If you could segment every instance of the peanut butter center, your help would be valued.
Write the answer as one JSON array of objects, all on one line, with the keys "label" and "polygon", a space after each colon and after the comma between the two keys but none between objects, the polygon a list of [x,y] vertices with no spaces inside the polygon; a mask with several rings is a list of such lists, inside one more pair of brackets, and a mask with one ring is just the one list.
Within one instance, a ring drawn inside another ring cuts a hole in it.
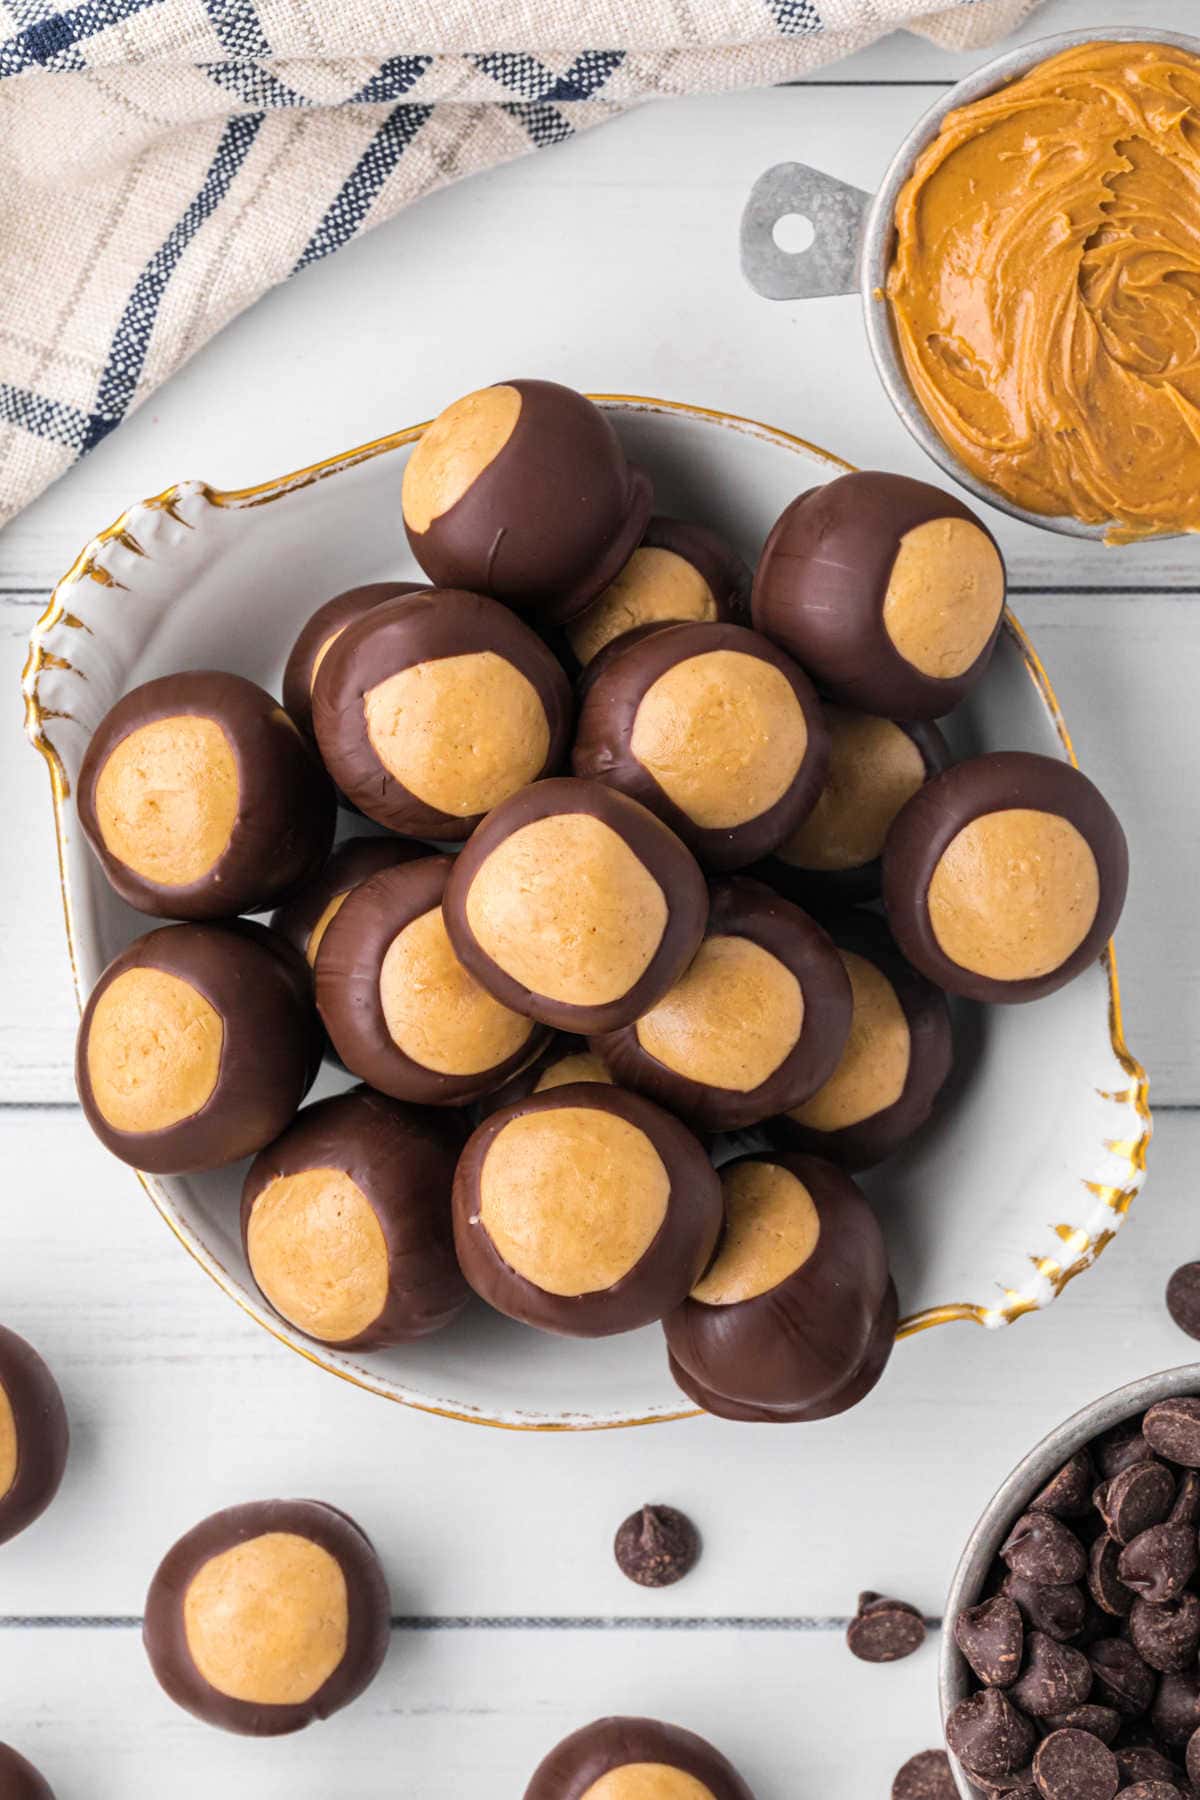
[{"label": "peanut butter center", "polygon": [[682,621],[713,622],[718,617],[715,597],[698,569],[683,556],[664,548],[645,546],[635,550],[627,565],[598,599],[566,628],[571,648],[581,664],[587,665],[606,644],[627,631],[649,623]]},{"label": "peanut butter center", "polygon": [[325,1342],[340,1343],[356,1337],[374,1323],[386,1303],[389,1286],[388,1252],[384,1234],[375,1210],[358,1185],[341,1168],[321,1167],[277,1177],[260,1193],[251,1210],[247,1232],[248,1257],[254,1278],[276,1310],[301,1330]]},{"label": "peanut butter center", "polygon": [[486,650],[414,664],[388,677],[364,694],[364,713],[368,738],[383,768],[423,803],[460,819],[486,812],[540,774],[550,747],[549,724],[537,691],[522,672],[502,656]]},{"label": "peanut butter center", "polygon": [[654,1145],[642,1131],[617,1115],[589,1107],[565,1107],[518,1115],[497,1133],[486,1153],[480,1177],[480,1220],[499,1255],[514,1271],[539,1289],[562,1297],[604,1291],[629,1273],[648,1250],[665,1220],[670,1193],[669,1175]]},{"label": "peanut butter center", "polygon": [[689,658],[668,669],[647,691],[637,709],[630,741],[631,754],[654,778],[667,797],[701,829],[730,829],[757,817],[783,798],[796,776],[807,749],[807,726],[799,701],[782,672],[761,658],[737,651],[717,650]]},{"label": "peanut butter center", "polygon": [[578,1052],[563,1057],[547,1065],[536,1082],[533,1092],[538,1093],[554,1088],[579,1082],[587,1082],[612,1085],[612,1077],[599,1057],[589,1052]]},{"label": "peanut butter center", "polygon": [[788,1170],[767,1160],[737,1164],[721,1175],[726,1223],[715,1260],[692,1292],[692,1298],[707,1305],[722,1306],[753,1299],[783,1283],[807,1262],[815,1250],[820,1234],[820,1218],[808,1188]]},{"label": "peanut butter center", "polygon": [[888,1109],[899,1100],[907,1080],[911,1056],[911,1036],[907,1018],[890,981],[871,961],[855,953],[840,951],[851,984],[853,1004],[851,1030],[842,1058],[830,1079],[812,1097],[789,1115],[803,1126],[822,1132],[836,1132]]},{"label": "peanut butter center", "polygon": [[947,517],[925,522],[906,533],[901,540],[884,599],[883,626],[901,658],[932,679],[952,679],[970,668],[987,645],[1003,607],[1005,579],[1003,565],[993,542],[979,527],[967,520]]},{"label": "peanut butter center", "polygon": [[204,878],[226,853],[238,815],[240,784],[233,749],[224,731],[213,719],[198,715],[182,715],[148,723],[133,730],[115,746],[101,767],[95,789],[95,810],[102,839],[110,854],[140,877],[163,887],[184,887]]},{"label": "peanut butter center", "polygon": [[333,896],[322,911],[309,933],[306,945],[306,957],[310,966],[315,967],[317,957],[324,937],[330,925],[347,898],[351,888]]},{"label": "peanut butter center", "polygon": [[0,1502],[9,1493],[16,1478],[19,1459],[19,1449],[15,1418],[10,1400],[4,1386],[0,1383]]},{"label": "peanut butter center", "polygon": [[609,1771],[585,1791],[580,1800],[714,1800],[711,1790],[690,1774],[671,1765],[645,1763],[623,1764]]},{"label": "peanut butter center", "polygon": [[402,486],[402,510],[406,523],[416,533],[425,533],[433,521],[451,509],[502,451],[516,427],[523,401],[518,389],[502,384],[475,391],[454,402],[432,422],[414,448],[405,469]]},{"label": "peanut butter center", "polygon": [[921,753],[909,735],[893,722],[827,704],[824,710],[831,741],[831,758],[828,779],[811,814],[775,854],[789,865],[803,869],[830,871],[862,868],[880,856],[886,834],[898,811],[924,783],[926,772]]},{"label": "peanut butter center", "polygon": [[201,1676],[223,1695],[253,1705],[301,1705],[310,1699],[339,1667],[347,1647],[349,1608],[345,1576],[338,1559],[310,1539],[291,1532],[267,1532],[216,1555],[201,1566],[187,1588],[183,1602],[185,1637],[190,1655]]},{"label": "peanut butter center", "polygon": [[940,948],[957,965],[989,979],[1018,981],[1038,978],[1060,967],[1079,948],[1095,921],[1100,895],[1099,871],[1091,847],[1075,826],[1057,814],[1031,809],[1009,809],[977,816],[952,839],[935,867],[926,896],[930,923]]},{"label": "peanut butter center", "polygon": [[467,924],[484,952],[507,974],[530,991],[567,1005],[595,1006],[621,999],[645,973],[660,945],[668,916],[667,900],[657,881],[621,836],[603,821],[585,812],[569,812],[533,821],[512,833],[486,857],[471,882],[466,901]]},{"label": "peanut butter center", "polygon": [[414,1062],[444,1075],[477,1075],[493,1068],[515,1055],[534,1030],[533,1022],[509,1010],[487,993],[464,968],[452,950],[440,906],[414,919],[392,940],[383,959],[379,981],[380,999],[388,1032],[400,1050]]},{"label": "peanut butter center", "polygon": [[219,1078],[224,1034],[222,1018],[208,1000],[184,979],[155,968],[133,968],[120,973],[101,994],[92,1015],[86,1050],[88,1076],[97,1108],[109,1126],[118,1132],[143,1133],[164,1130],[198,1113],[211,1098]]},{"label": "peanut butter center", "polygon": [[704,940],[691,966],[664,998],[635,1024],[640,1047],[673,1072],[707,1086],[748,1093],[766,1081],[793,1050],[803,1026],[804,1002],[800,984],[785,965],[759,945],[741,936],[712,936]]}]

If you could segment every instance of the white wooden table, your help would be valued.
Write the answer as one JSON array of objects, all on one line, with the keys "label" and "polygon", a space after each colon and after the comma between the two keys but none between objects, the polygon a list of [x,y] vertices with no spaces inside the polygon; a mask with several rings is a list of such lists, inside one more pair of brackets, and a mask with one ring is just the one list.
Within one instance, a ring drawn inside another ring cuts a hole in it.
[{"label": "white wooden table", "polygon": [[[595,1436],[511,1435],[403,1412],[310,1368],[245,1319],[185,1257],[126,1171],[92,1143],[73,1101],[72,1016],[44,771],[20,736],[15,690],[28,629],[81,542],[133,499],[187,475],[230,486],[262,479],[436,411],[451,395],[510,373],[546,373],[592,389],[658,392],[786,425],[860,463],[931,473],[891,413],[872,373],[854,300],[772,307],[745,288],[736,263],[737,220],[750,183],[770,162],[797,157],[870,187],[910,122],[968,62],[894,39],[802,88],[661,106],[438,197],[288,285],[231,328],[97,453],[0,536],[4,992],[0,1004],[0,1318],[39,1344],[64,1384],[75,1442],[63,1494],[41,1524],[0,1553],[0,1736],[24,1747],[66,1800],[208,1800],[217,1790],[257,1800],[515,1800],[541,1753],[566,1730],[603,1711],[642,1710],[705,1730],[739,1763],[760,1800],[885,1800],[898,1763],[937,1740],[936,1639],[908,1663],[875,1670],[850,1659],[841,1632],[861,1586],[896,1592],[936,1616],[961,1542],[993,1487],[1038,1435],[1078,1405],[1129,1377],[1190,1358],[1160,1299],[1170,1269],[1200,1252],[1191,1170],[1200,1151],[1200,844],[1193,793],[1200,752],[1200,547],[1188,541],[1118,553],[1003,524],[1017,608],[1051,668],[1083,761],[1114,802],[1131,836],[1135,878],[1118,942],[1130,1041],[1150,1069],[1158,1127],[1149,1186],[1116,1247],[1049,1312],[996,1336],[956,1325],[902,1344],[887,1375],[886,1402],[809,1429],[727,1428],[709,1420]],[[149,1573],[171,1539],[215,1506],[272,1493],[321,1495],[357,1515],[385,1555],[399,1621],[385,1673],[354,1709],[294,1740],[259,1745],[204,1729],[171,1707],[149,1677],[136,1629]],[[674,1501],[700,1522],[707,1554],[687,1583],[659,1595],[629,1586],[608,1549],[618,1520],[646,1498]],[[1028,33],[1134,21],[1184,28],[1187,0],[1049,0]]]}]

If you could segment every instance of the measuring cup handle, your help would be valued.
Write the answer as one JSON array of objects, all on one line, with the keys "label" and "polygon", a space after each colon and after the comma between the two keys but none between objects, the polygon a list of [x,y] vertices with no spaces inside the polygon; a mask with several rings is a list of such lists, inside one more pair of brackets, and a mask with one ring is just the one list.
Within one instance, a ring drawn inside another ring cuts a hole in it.
[{"label": "measuring cup handle", "polygon": [[[740,232],[742,270],[748,283],[765,299],[786,300],[844,295],[858,291],[860,279],[860,249],[866,213],[874,196],[802,163],[782,163],[767,170],[754,185],[743,213]],[[792,213],[808,218],[814,233],[812,244],[800,253],[782,250],[774,239],[775,225]]]}]

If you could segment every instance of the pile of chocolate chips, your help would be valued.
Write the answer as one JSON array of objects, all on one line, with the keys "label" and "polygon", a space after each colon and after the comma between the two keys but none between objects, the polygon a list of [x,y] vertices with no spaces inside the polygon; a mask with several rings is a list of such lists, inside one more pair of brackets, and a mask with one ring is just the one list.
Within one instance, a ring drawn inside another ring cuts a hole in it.
[{"label": "pile of chocolate chips", "polygon": [[1200,1800],[1200,1398],[1165,1399],[1076,1452],[1016,1521],[1004,1542],[982,1600],[954,1620],[954,1639],[976,1678],[975,1690],[954,1708],[947,1721],[946,1742],[983,1793],[1024,1800]]}]

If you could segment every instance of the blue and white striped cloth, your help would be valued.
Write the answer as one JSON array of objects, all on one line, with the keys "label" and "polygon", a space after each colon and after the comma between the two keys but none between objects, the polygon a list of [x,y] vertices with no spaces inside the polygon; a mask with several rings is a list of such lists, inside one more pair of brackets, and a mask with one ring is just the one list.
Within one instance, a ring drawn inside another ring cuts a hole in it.
[{"label": "blue and white striped cloth", "polygon": [[[646,99],[788,81],[904,24],[958,49],[980,45],[1012,28],[1036,0],[967,0],[920,15],[922,0],[85,0],[0,0],[0,525],[110,432],[212,334],[264,291],[442,184],[568,137]],[[581,41],[621,48],[571,49]]]}]

